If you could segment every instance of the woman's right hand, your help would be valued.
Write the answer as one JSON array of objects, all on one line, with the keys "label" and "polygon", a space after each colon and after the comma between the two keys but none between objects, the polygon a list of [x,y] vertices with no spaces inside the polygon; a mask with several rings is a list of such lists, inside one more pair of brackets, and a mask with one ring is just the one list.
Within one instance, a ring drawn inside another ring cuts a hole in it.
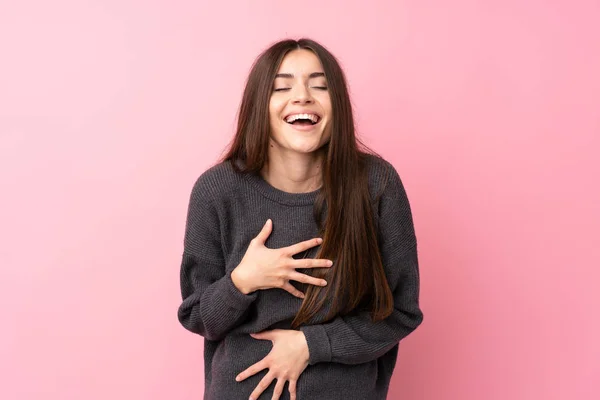
[{"label": "woman's right hand", "polygon": [[272,231],[272,222],[269,218],[261,231],[251,242],[241,262],[232,272],[231,277],[234,284],[242,293],[247,294],[259,290],[273,288],[280,288],[299,298],[304,298],[304,294],[288,282],[291,280],[324,287],[327,283],[325,280],[317,278],[298,272],[295,268],[323,268],[332,266],[334,262],[324,259],[306,259],[296,260],[292,256],[322,243],[322,239],[318,238],[312,239],[279,249],[270,249],[264,246],[266,241]]}]

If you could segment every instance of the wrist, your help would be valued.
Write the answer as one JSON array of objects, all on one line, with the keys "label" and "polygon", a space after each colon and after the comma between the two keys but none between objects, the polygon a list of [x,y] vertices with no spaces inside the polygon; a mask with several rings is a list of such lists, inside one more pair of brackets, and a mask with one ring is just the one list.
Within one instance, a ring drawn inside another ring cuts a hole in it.
[{"label": "wrist", "polygon": [[234,285],[242,294],[247,295],[249,294],[253,291],[245,285],[243,279],[240,278],[239,270],[237,267],[232,271],[231,275],[231,279]]},{"label": "wrist", "polygon": [[313,325],[308,325],[300,327],[300,329],[303,333],[305,335],[308,347],[309,357],[309,364],[312,365],[322,362],[331,362],[332,358],[332,352],[329,338],[323,324],[317,324]]},{"label": "wrist", "polygon": [[303,357],[302,361],[308,363],[310,357],[308,345],[307,341],[306,336],[303,331],[296,331],[298,332],[299,342],[302,343],[303,353]]}]

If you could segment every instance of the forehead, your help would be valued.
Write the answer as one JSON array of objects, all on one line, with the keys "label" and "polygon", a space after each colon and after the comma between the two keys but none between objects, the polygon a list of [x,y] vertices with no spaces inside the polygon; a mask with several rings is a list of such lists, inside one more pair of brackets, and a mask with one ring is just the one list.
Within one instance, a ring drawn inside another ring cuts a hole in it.
[{"label": "forehead", "polygon": [[305,75],[307,76],[315,72],[324,72],[320,61],[316,54],[309,50],[303,49],[298,49],[290,52],[283,58],[278,73],[287,73],[295,75]]}]

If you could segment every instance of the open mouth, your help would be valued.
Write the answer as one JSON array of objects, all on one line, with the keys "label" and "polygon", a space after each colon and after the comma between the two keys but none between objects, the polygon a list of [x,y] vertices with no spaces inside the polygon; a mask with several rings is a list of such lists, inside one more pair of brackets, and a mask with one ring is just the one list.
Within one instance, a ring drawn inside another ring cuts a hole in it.
[{"label": "open mouth", "polygon": [[293,114],[288,116],[284,119],[288,124],[300,126],[309,126],[317,124],[321,118],[319,115],[310,113],[312,114]]}]

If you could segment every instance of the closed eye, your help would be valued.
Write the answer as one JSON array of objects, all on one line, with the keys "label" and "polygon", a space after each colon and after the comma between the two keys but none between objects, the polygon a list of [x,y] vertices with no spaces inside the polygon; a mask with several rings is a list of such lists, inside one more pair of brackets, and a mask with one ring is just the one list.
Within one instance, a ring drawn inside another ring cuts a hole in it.
[{"label": "closed eye", "polygon": [[[286,91],[292,89],[290,88],[275,88],[274,91],[277,92]],[[321,90],[328,90],[328,87],[324,86],[313,86],[313,88]]]}]

